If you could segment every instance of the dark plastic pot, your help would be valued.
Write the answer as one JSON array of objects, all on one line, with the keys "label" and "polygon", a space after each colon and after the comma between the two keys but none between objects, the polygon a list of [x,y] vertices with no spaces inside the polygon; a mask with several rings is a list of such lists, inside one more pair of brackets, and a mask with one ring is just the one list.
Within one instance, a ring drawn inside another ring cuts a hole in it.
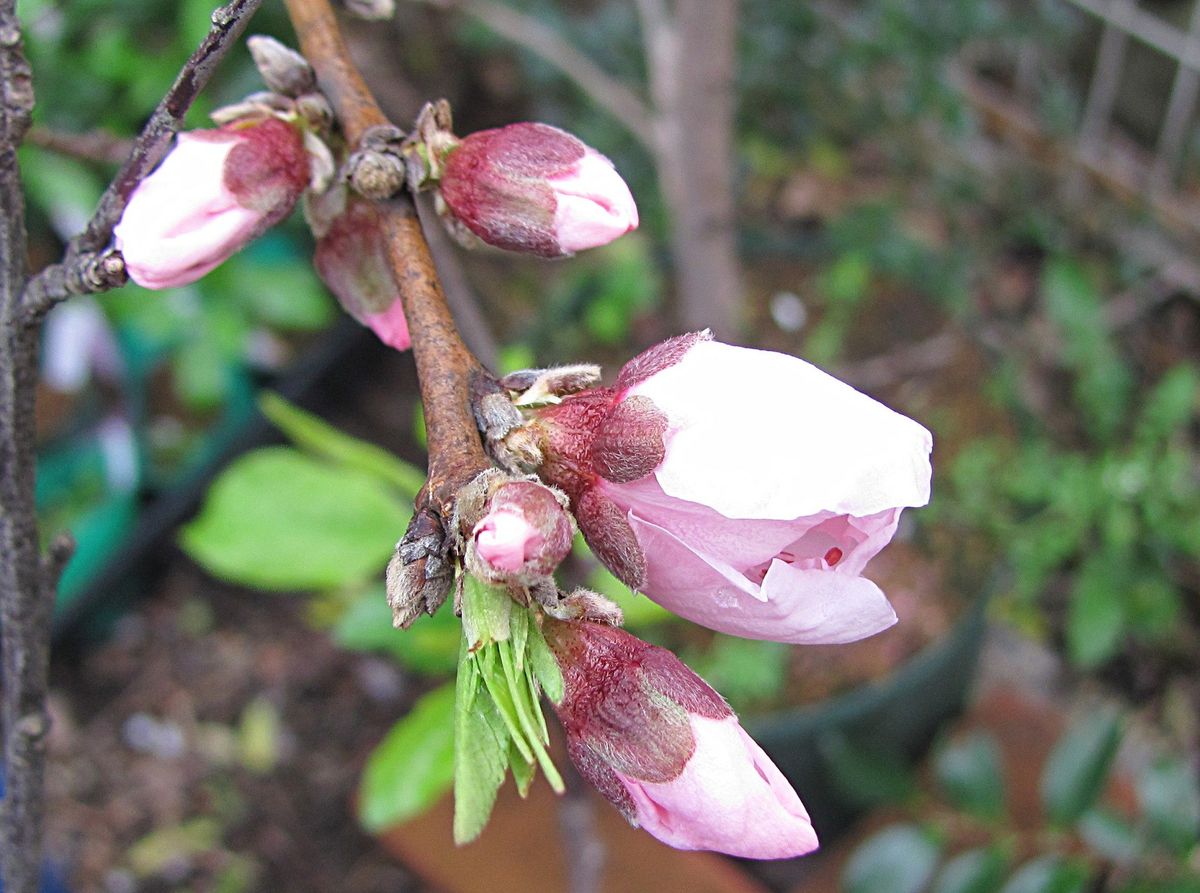
[{"label": "dark plastic pot", "polygon": [[829,757],[829,742],[836,740],[906,761],[915,761],[927,748],[942,724],[962,710],[978,665],[985,628],[986,596],[981,596],[962,613],[946,637],[924,649],[880,681],[810,706],[783,711],[746,722],[749,731],[785,774],[802,797],[820,837],[828,840],[846,828],[862,811],[863,804],[838,786],[836,773]]}]

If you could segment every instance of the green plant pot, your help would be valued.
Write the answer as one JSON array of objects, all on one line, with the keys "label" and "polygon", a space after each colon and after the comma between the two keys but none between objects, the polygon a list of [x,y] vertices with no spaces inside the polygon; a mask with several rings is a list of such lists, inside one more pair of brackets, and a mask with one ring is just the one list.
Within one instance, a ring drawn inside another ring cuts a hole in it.
[{"label": "green plant pot", "polygon": [[748,730],[798,790],[821,837],[829,840],[847,827],[863,809],[863,803],[838,787],[827,744],[836,738],[903,761],[915,761],[926,749],[942,724],[961,711],[977,668],[985,631],[986,594],[980,596],[965,609],[947,635],[906,661],[884,679],[819,703],[746,720]]}]

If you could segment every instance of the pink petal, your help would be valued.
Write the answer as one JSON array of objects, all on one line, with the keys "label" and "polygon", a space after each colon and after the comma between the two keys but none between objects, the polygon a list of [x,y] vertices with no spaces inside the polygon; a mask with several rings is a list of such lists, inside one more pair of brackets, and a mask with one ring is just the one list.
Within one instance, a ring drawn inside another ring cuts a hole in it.
[{"label": "pink petal", "polygon": [[706,505],[731,518],[791,519],[823,512],[864,516],[889,508],[924,505],[929,497],[931,435],[926,429],[801,360],[787,355],[701,340],[677,362],[633,387],[629,393],[647,396],[670,418],[667,457],[655,474],[666,494]]},{"label": "pink petal", "polygon": [[767,859],[795,857],[815,850],[819,843],[800,799],[773,763],[741,728],[735,717],[712,719],[693,714],[689,717],[696,743],[695,752],[678,778],[658,783],[642,781],[616,773],[635,805],[637,821],[646,831],[670,846],[686,850],[706,849],[746,858]]},{"label": "pink petal", "polygon": [[712,556],[699,553],[674,534],[630,512],[629,521],[647,558],[647,580],[642,592],[673,613],[714,630],[748,638],[804,644],[844,643],[867,637],[893,625],[897,617],[883,594],[873,582],[852,574],[828,570],[800,570],[778,560],[771,561],[762,585],[756,585],[734,567]]},{"label": "pink petal", "polygon": [[397,299],[384,312],[364,314],[363,320],[378,336],[384,343],[400,351],[407,350],[411,345],[411,339],[401,300]]},{"label": "pink petal", "polygon": [[514,573],[520,570],[529,556],[535,551],[542,538],[538,531],[520,513],[501,510],[489,512],[475,527],[473,533],[478,554],[485,562],[502,571]]},{"label": "pink petal", "polygon": [[568,176],[553,178],[549,181],[556,200],[553,226],[555,238],[564,252],[573,252],[606,244],[637,227],[638,215],[636,205],[628,187],[609,161],[601,155],[589,149]]}]

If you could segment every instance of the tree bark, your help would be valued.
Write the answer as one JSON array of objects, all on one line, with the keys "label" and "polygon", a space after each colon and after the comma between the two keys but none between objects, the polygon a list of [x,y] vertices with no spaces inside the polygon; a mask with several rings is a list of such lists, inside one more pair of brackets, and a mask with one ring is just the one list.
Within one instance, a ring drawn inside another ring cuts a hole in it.
[{"label": "tree bark", "polygon": [[740,335],[741,279],[736,242],[734,189],[735,161],[733,138],[734,114],[734,79],[736,68],[737,0],[678,0],[672,14],[663,0],[642,0],[641,13],[651,90],[658,114],[654,153],[664,199],[669,211],[678,314],[685,329],[711,328],[718,338],[732,339]]}]

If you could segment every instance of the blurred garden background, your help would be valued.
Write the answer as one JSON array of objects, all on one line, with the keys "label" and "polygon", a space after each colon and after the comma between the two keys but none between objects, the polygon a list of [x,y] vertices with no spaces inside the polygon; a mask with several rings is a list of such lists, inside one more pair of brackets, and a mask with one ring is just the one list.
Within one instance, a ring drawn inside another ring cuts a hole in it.
[{"label": "blurred garden background", "polygon": [[[457,657],[458,626],[448,611],[393,632],[381,577],[422,480],[422,434],[412,361],[346,320],[311,270],[311,237],[299,219],[276,229],[193,286],[156,294],[134,287],[61,305],[48,319],[40,387],[38,500],[45,536],[69,527],[80,545],[60,585],[52,703],[48,811],[50,867],[74,891],[566,890],[598,870],[604,890],[1200,892],[1200,127],[1200,4],[1185,0],[675,0],[399,0],[390,20],[345,20],[354,53],[392,120],[405,126],[426,99],[449,98],[459,134],[527,119],[565,127],[612,159],[638,199],[642,227],[611,245],[560,263],[456,247],[433,224],[428,235],[466,340],[494,370],[593,360],[611,373],[641,348],[678,332],[710,326],[725,340],[803,356],[934,431],[934,502],[905,515],[899,538],[869,568],[901,615],[897,627],[855,646],[797,648],[714,637],[627,593],[579,546],[568,573],[622,603],[637,634],[671,646],[731,701],[808,802],[825,845],[818,857],[760,866],[673,851],[626,831],[608,805],[575,792],[558,804],[538,782],[528,803],[505,799],[483,840],[455,852],[443,798],[449,779],[437,696]],[[21,0],[37,98],[36,127],[22,153],[34,269],[54,260],[85,221],[136,132],[209,25],[211,0]],[[190,123],[260,87],[248,51],[236,50],[191,113]],[[282,8],[268,1],[249,28],[294,44]]]}]

